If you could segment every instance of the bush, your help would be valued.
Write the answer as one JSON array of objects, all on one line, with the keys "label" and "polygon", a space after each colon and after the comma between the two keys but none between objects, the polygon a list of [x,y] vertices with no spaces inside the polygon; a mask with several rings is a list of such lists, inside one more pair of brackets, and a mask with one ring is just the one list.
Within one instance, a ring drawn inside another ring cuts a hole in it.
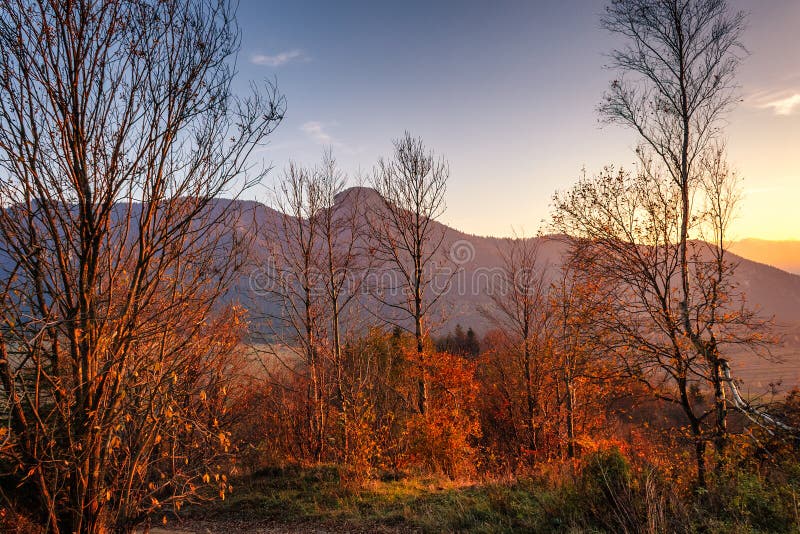
[{"label": "bush", "polygon": [[690,510],[685,495],[658,470],[647,464],[633,466],[625,455],[617,447],[609,450],[598,451],[587,456],[584,461],[576,484],[573,502],[583,527],[591,529],[595,528],[615,532],[646,532],[650,533],[687,532],[693,531]]},{"label": "bush", "polygon": [[605,451],[598,451],[587,456],[583,464],[577,484],[579,495],[590,522],[600,525],[612,531],[635,531],[636,518],[638,514],[632,481],[632,474],[629,462],[618,448]]},{"label": "bush", "polygon": [[726,525],[744,531],[748,530],[766,532],[786,532],[798,530],[796,511],[797,501],[793,487],[787,483],[772,484],[755,472],[737,470],[723,473],[718,479],[708,495],[706,509],[709,523]]}]

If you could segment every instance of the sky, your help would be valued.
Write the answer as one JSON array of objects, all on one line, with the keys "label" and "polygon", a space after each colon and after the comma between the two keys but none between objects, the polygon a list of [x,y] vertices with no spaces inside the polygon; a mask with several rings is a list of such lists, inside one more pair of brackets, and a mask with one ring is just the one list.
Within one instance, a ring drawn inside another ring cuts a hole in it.
[{"label": "sky", "polygon": [[[615,74],[606,68],[607,55],[620,41],[600,28],[601,0],[481,1],[276,1],[240,0],[238,19],[243,34],[234,89],[243,93],[250,81],[274,80],[287,100],[286,118],[255,157],[274,168],[262,186],[248,194],[265,201],[272,183],[291,160],[312,166],[329,146],[354,184],[368,175],[379,157],[391,155],[393,141],[406,131],[423,138],[426,145],[450,164],[446,211],[441,221],[471,234],[501,236],[517,232],[533,235],[548,216],[553,192],[570,188],[584,168],[591,174],[606,165],[632,167],[637,137],[627,128],[600,124],[595,108]],[[729,162],[742,178],[744,198],[730,238],[800,239],[800,0],[731,1],[731,9],[742,9],[750,14],[743,41],[749,52],[738,73],[742,101],[727,118],[726,134]]]}]

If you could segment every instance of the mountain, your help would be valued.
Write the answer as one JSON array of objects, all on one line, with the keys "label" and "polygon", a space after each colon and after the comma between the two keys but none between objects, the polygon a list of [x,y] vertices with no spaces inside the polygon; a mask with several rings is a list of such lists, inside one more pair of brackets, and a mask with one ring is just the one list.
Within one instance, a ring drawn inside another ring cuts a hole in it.
[{"label": "mountain", "polygon": [[792,240],[780,241],[756,239],[751,238],[733,242],[730,247],[732,252],[746,258],[762,263],[773,266],[788,272],[800,275],[800,241]]},{"label": "mountain", "polygon": [[[773,317],[781,332],[786,334],[786,344],[775,351],[775,359],[784,363],[778,363],[748,354],[737,355],[732,359],[739,377],[744,379],[744,390],[763,391],[769,384],[781,382],[785,385],[800,385],[800,276],[766,264],[769,258],[791,258],[788,247],[770,253],[770,243],[745,240],[735,249],[738,255],[728,258],[739,263],[735,282],[745,293],[749,305],[768,317]],[[452,330],[456,324],[472,328],[481,335],[492,327],[480,310],[490,305],[491,299],[486,295],[493,277],[498,275],[502,262],[499,252],[503,239],[466,234],[437,222],[435,229],[444,233],[443,248],[450,261],[443,263],[442,279],[450,279],[449,287],[442,296],[432,322],[435,326],[435,334],[441,334]],[[251,272],[238,283],[236,288],[237,298],[253,311],[255,316],[278,313],[278,308],[266,301],[263,291],[260,296],[253,294],[253,280],[258,278],[259,261],[264,261],[269,240],[284,239],[275,223],[280,217],[280,213],[264,205],[252,202],[243,202],[239,204],[243,215],[238,228],[260,227],[253,244],[255,262]],[[539,259],[555,268],[560,264],[565,246],[560,240],[540,237]],[[382,200],[374,190],[363,188],[344,191],[335,200],[341,205],[358,201],[361,205],[379,206]],[[373,307],[371,315],[384,316],[391,312],[386,308],[376,310],[374,300],[362,294],[362,304]],[[765,263],[746,258],[747,253],[753,255]],[[459,268],[455,271],[446,270],[448,263]],[[755,250],[763,250],[758,255],[750,252]],[[792,264],[775,261],[783,266]]]}]

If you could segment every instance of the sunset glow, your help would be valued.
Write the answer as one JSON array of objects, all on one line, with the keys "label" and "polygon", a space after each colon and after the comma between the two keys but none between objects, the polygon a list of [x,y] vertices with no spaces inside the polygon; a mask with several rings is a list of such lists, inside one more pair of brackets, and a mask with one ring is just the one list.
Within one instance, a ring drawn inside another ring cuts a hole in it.
[{"label": "sunset glow", "polygon": [[[444,222],[468,232],[483,235],[510,235],[512,226],[533,233],[548,215],[551,195],[572,185],[584,166],[590,174],[609,164],[630,166],[635,136],[618,126],[600,126],[595,109],[614,74],[604,68],[607,54],[616,41],[599,27],[598,18],[605,6],[602,0],[561,2],[457,3],[406,2],[401,9],[375,2],[329,3],[242,2],[243,48],[239,79],[275,78],[290,97],[286,122],[264,154],[279,169],[291,159],[314,160],[329,145],[347,170],[369,172],[376,158],[385,152],[398,128],[421,135],[449,159],[452,173]],[[745,195],[740,218],[731,232],[739,238],[800,239],[800,116],[800,36],[800,3],[790,0],[753,3],[739,0],[731,6],[751,13],[744,39],[749,53],[738,74],[742,101],[730,116],[727,131],[730,162],[742,175]]]}]

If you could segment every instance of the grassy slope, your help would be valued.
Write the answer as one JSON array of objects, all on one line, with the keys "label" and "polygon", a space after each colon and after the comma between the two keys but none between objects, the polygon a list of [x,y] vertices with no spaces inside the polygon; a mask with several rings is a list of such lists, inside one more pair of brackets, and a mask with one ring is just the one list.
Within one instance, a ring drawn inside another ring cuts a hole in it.
[{"label": "grassy slope", "polygon": [[[160,534],[216,533],[225,534],[246,532],[255,534],[349,532],[469,532],[473,533],[540,532],[588,533],[629,531],[727,533],[800,532],[796,485],[766,484],[753,475],[741,473],[732,479],[726,476],[712,492],[692,503],[667,481],[649,477],[637,478],[639,491],[616,485],[620,471],[612,462],[600,464],[604,469],[575,484],[566,472],[560,473],[565,483],[557,486],[540,479],[519,480],[512,482],[486,482],[476,485],[461,484],[435,477],[411,477],[400,480],[373,481],[359,485],[341,480],[338,467],[269,469],[242,480],[227,499],[184,511],[182,522],[174,519],[152,532]],[[602,495],[613,487],[612,501]]]},{"label": "grassy slope", "polygon": [[201,523],[203,530],[216,525],[233,524],[254,526],[293,527],[298,531],[317,530],[327,531],[396,532],[549,532],[559,528],[557,497],[543,485],[532,482],[496,483],[466,485],[435,478],[413,478],[391,481],[374,481],[360,487],[342,482],[336,468],[272,470],[260,473],[242,482],[225,501],[191,511],[189,525]]}]

